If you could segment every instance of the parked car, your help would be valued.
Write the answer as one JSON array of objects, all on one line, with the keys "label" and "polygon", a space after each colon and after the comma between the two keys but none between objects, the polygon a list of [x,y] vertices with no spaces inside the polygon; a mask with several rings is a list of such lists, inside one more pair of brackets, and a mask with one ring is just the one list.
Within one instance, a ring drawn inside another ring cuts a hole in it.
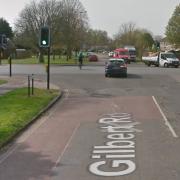
[{"label": "parked car", "polygon": [[91,55],[89,55],[88,59],[90,62],[94,62],[98,61],[98,59],[97,55],[93,54]]},{"label": "parked car", "polygon": [[124,60],[125,59],[120,59],[112,58],[107,61],[109,62],[106,62],[105,71],[105,77],[118,76],[128,77],[127,76],[127,65]]},{"label": "parked car", "polygon": [[92,52],[88,51],[87,53],[87,57],[88,57],[95,54],[93,53],[95,52]]},{"label": "parked car", "polygon": [[108,53],[109,58],[110,57],[113,57],[114,53],[114,51],[113,53],[112,51]]}]

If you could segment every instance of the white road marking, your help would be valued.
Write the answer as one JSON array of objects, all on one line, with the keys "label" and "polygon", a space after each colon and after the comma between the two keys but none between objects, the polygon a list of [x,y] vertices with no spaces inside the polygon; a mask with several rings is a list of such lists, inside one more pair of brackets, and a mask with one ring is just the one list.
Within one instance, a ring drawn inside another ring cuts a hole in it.
[{"label": "white road marking", "polygon": [[[0,164],[1,164],[15,152],[16,149],[25,141],[42,125],[53,115],[56,110],[57,110],[58,106],[55,106],[57,107],[52,110],[51,111],[46,117],[42,118],[41,119],[40,123],[31,130],[29,132],[28,131],[26,135],[21,135],[24,137],[20,138],[20,136],[16,141],[17,144],[11,149],[2,155],[0,159]],[[65,91],[65,96],[64,100],[68,99],[69,95],[69,90],[67,89],[63,90]],[[60,101],[61,104],[64,101]]]},{"label": "white road marking", "polygon": [[[91,173],[98,176],[111,177],[127,175],[132,173],[136,170],[135,155],[135,140],[134,140],[136,132],[136,128],[133,128],[138,124],[140,123],[136,122],[133,122],[132,115],[133,114],[125,113],[115,113],[113,114],[109,114],[103,117],[103,115],[98,121],[100,125],[101,123],[101,127],[99,127],[101,132],[106,133],[105,136],[107,141],[104,142],[103,145],[98,145],[93,147],[92,155],[91,156],[93,160],[89,166],[88,168]],[[113,103],[112,106],[116,108],[116,104]],[[120,167],[122,166],[126,167],[123,169]],[[106,129],[105,131],[103,130]]]},{"label": "white road marking", "polygon": [[118,155],[106,155],[107,160],[109,157],[109,159],[122,158],[135,158],[135,154],[128,154],[122,155],[116,154]]},{"label": "white road marking", "polygon": [[118,105],[113,102],[112,102],[111,106],[113,114],[114,112],[115,114],[117,109],[118,111]]},{"label": "white road marking", "polygon": [[94,150],[93,153],[96,154],[110,153],[124,153],[135,152],[135,150],[133,149],[121,149],[115,150],[109,149],[111,150],[106,150],[102,149],[104,150]]},{"label": "white road marking", "polygon": [[[54,113],[57,109],[58,107],[57,105],[53,110],[52,109],[48,115],[43,117],[39,124],[33,128],[30,132],[29,134],[28,132],[26,136],[22,136],[24,137],[18,141],[18,143],[22,143],[23,142],[28,138],[38,129],[39,129],[39,127],[45,123]],[[61,103],[65,100],[67,100],[69,96],[69,91],[70,90],[66,89],[64,90],[65,94],[65,97],[59,102]]]},{"label": "white road marking", "polygon": [[56,161],[56,162],[53,168],[52,169],[53,171],[56,167],[57,169],[57,166],[60,162],[62,157],[70,144],[75,135],[77,131],[80,126],[80,123],[78,123],[78,124],[74,130],[71,136],[68,141],[63,150],[60,154],[57,160]]},{"label": "white road marking", "polygon": [[12,149],[4,154],[4,155],[0,160],[0,164],[2,164],[12,153],[13,155],[13,152],[21,145],[19,144]]},{"label": "white road marking", "polygon": [[163,112],[155,97],[153,95],[152,98],[154,102],[161,114],[165,122],[165,125],[168,126],[168,127],[174,138],[178,138],[178,136],[172,126]]}]

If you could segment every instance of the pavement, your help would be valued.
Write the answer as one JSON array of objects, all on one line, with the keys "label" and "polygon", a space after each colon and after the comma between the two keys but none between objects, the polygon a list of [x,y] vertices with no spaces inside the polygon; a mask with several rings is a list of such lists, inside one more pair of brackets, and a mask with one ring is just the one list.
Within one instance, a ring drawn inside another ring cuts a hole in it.
[{"label": "pavement", "polygon": [[[2,95],[6,93],[15,89],[24,87],[28,87],[28,76],[22,76],[18,75],[20,76],[11,76],[13,77],[5,76],[0,76],[1,81],[2,80],[6,80],[8,82],[3,84],[1,85],[0,86],[0,95]],[[46,89],[47,85],[48,84],[44,81],[40,79],[36,78],[36,76],[34,76],[34,86],[35,88]],[[50,88],[52,89],[56,89],[59,90],[59,87],[53,84],[50,84]]]}]

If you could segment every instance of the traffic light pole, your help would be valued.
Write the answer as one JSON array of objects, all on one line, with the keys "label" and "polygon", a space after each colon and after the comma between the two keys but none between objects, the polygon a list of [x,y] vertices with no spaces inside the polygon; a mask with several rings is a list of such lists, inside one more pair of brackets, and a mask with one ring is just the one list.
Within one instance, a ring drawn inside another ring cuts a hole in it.
[{"label": "traffic light pole", "polygon": [[1,54],[2,56],[2,51],[0,47],[0,66],[2,64],[1,59],[2,61],[2,57]]},{"label": "traffic light pole", "polygon": [[50,87],[50,47],[48,47],[48,60],[47,73],[47,88],[49,91]]},{"label": "traffic light pole", "polygon": [[48,26],[43,26],[45,27],[41,27],[40,34],[40,40],[39,38],[40,42],[39,40],[40,46],[42,48],[46,48],[48,51],[48,57],[47,72],[47,88],[49,91],[50,87],[50,30]]},{"label": "traffic light pole", "polygon": [[12,58],[10,54],[9,59],[9,75],[11,78],[12,74]]}]

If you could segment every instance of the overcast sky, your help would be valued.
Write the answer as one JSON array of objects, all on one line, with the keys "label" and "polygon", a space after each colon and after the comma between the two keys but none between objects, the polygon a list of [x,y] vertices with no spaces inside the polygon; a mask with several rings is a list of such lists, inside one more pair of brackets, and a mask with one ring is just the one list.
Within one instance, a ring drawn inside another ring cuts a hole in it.
[{"label": "overcast sky", "polygon": [[[175,8],[180,2],[180,0],[80,0],[84,6],[87,12],[89,19],[90,24],[93,29],[99,29],[107,31],[111,37],[118,32],[119,28],[122,23],[126,23],[131,22],[135,23],[137,27],[141,28],[145,28],[151,31],[155,35],[164,35],[166,25],[167,25],[168,21],[172,14]],[[0,8],[0,16],[6,19],[12,26],[18,16],[20,12],[30,0],[0,0],[1,3]]]}]

